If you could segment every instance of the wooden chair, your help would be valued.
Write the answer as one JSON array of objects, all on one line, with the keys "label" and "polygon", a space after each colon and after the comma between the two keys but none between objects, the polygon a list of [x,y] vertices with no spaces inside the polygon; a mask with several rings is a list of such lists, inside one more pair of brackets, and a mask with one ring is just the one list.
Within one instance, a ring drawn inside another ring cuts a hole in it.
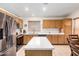
[{"label": "wooden chair", "polygon": [[68,36],[70,37],[68,38],[75,39],[79,39],[79,38],[78,34],[72,34]]},{"label": "wooden chair", "polygon": [[79,56],[79,39],[78,35],[69,35],[69,37],[67,39],[68,42],[71,50],[71,56]]},{"label": "wooden chair", "polygon": [[76,43],[74,44],[71,43],[70,45],[71,51],[71,56],[79,56],[79,44]]}]

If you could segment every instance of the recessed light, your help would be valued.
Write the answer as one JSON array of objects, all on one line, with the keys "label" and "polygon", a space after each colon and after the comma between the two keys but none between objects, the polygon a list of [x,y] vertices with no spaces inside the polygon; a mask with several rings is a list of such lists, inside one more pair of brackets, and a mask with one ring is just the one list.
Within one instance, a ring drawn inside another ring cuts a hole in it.
[{"label": "recessed light", "polygon": [[43,11],[45,12],[46,11],[46,7],[43,7]]},{"label": "recessed light", "polygon": [[29,8],[25,8],[26,11],[29,11]]},{"label": "recessed light", "polygon": [[35,16],[33,13],[32,16]]}]

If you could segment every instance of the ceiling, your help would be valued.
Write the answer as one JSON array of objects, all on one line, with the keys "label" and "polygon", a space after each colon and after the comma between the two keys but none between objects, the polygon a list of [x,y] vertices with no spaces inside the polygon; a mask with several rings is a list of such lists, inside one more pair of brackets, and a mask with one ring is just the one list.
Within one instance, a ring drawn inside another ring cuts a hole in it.
[{"label": "ceiling", "polygon": [[[0,7],[5,9],[12,13],[13,13],[18,16],[25,18],[34,16],[37,17],[63,17],[67,16],[73,12],[79,9],[79,3],[0,3]],[[43,11],[43,7],[46,7],[46,11]],[[25,8],[29,8],[28,12],[27,10],[26,12]]]}]

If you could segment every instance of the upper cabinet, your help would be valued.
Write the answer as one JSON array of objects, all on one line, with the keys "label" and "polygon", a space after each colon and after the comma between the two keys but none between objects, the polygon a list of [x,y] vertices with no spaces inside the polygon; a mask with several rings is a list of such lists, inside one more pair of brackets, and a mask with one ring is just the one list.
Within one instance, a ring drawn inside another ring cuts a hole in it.
[{"label": "upper cabinet", "polygon": [[72,34],[72,19],[70,18],[65,18],[63,21],[63,28],[65,35],[64,33],[65,44],[69,43],[67,42],[67,38],[69,34]]},{"label": "upper cabinet", "polygon": [[65,35],[68,35],[72,33],[72,19],[70,18],[65,18],[63,21],[64,25],[63,23],[63,27]]},{"label": "upper cabinet", "polygon": [[72,24],[72,19],[70,18],[65,18],[64,21],[64,25],[67,26],[71,26]]},{"label": "upper cabinet", "polygon": [[16,18],[17,28],[21,29],[22,27],[23,29],[23,20],[18,18]]},{"label": "upper cabinet", "polygon": [[55,28],[62,28],[62,22],[63,24],[62,20],[55,20]]},{"label": "upper cabinet", "polygon": [[43,20],[43,28],[54,28],[55,26],[55,21],[53,20]]},{"label": "upper cabinet", "polygon": [[43,28],[62,28],[62,20],[43,20]]}]

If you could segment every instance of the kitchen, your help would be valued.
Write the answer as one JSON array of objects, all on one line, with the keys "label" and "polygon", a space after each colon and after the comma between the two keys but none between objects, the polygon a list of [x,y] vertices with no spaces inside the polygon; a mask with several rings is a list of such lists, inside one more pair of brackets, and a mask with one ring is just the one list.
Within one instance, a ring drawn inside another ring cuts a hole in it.
[{"label": "kitchen", "polygon": [[[4,3],[5,4],[0,4],[0,7],[3,7],[1,8],[0,9],[0,23],[1,21],[0,28],[1,28],[0,31],[0,37],[1,35],[0,40],[1,38],[0,43],[0,55],[5,56],[11,56],[9,55],[14,56],[71,56],[72,50],[71,52],[71,47],[69,41],[66,39],[70,39],[69,36],[70,35],[79,35],[78,28],[79,30],[78,23],[79,21],[78,20],[79,14],[78,16],[79,10],[79,4],[77,3],[64,4],[60,3],[62,4],[54,3],[56,4],[50,3],[40,3],[42,4],[38,3],[34,4],[30,3],[25,3],[21,4],[21,6],[20,3],[14,3],[10,4]],[[66,10],[68,8],[71,10]],[[76,21],[73,19],[77,19]],[[25,8],[25,10],[22,9]],[[73,56],[75,55],[74,53]],[[20,6],[19,8],[19,4]],[[65,13],[64,11],[65,9]],[[77,11],[78,9],[78,13]],[[13,52],[14,50],[14,54]],[[79,55],[78,53],[77,55]],[[43,10],[40,10],[41,9]],[[3,14],[5,15],[2,15]],[[10,21],[11,20],[13,21]],[[6,47],[3,47],[4,46]]]}]

